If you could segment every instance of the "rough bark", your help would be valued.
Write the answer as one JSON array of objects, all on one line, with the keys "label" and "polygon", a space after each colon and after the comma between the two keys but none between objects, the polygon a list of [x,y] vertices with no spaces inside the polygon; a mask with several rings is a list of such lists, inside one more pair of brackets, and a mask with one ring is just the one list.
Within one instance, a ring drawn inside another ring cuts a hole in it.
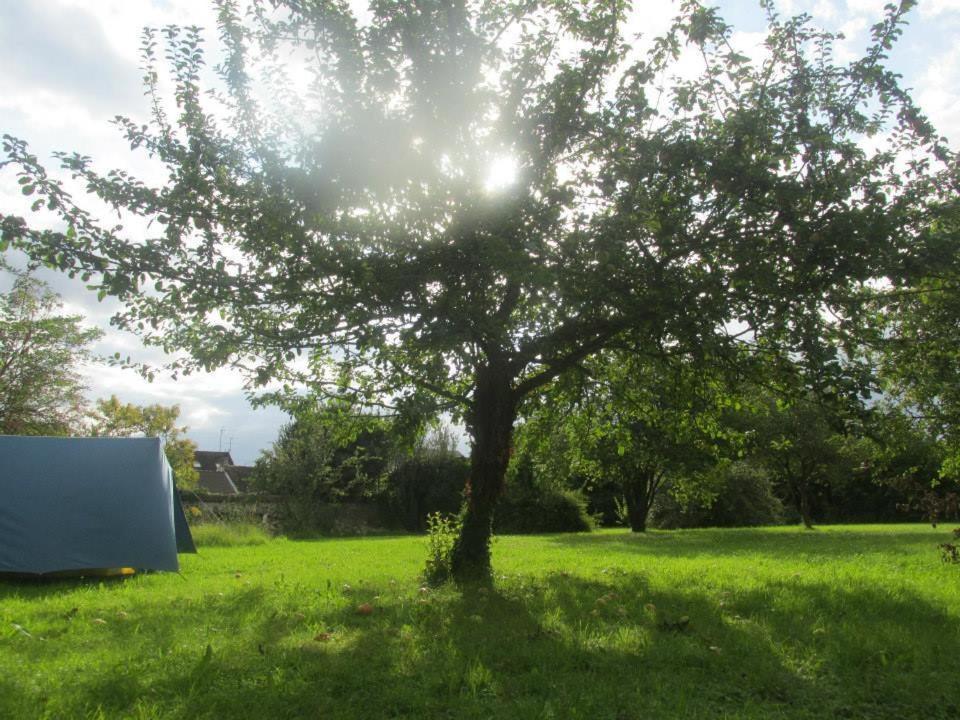
[{"label": "rough bark", "polygon": [[516,416],[517,398],[510,384],[509,376],[496,366],[490,365],[478,372],[476,390],[471,405],[468,422],[472,437],[471,466],[460,535],[454,546],[451,559],[451,569],[455,581],[459,584],[491,581],[492,576],[490,554],[493,514],[496,503],[503,490],[505,475],[510,456],[513,427]]}]

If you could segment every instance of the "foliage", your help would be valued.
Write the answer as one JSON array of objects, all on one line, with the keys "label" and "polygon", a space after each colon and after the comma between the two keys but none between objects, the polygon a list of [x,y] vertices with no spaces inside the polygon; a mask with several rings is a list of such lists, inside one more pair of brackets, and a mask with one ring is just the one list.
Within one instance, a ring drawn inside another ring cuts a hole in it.
[{"label": "foliage", "polygon": [[85,327],[82,316],[58,314],[61,304],[58,296],[41,281],[28,275],[10,270],[0,260],[0,269],[6,269],[14,274],[13,286],[7,293],[0,295],[0,434],[37,435],[66,435],[78,431],[82,424],[86,406],[85,385],[79,371],[81,365],[91,359],[88,346],[103,335],[98,329]]},{"label": "foliage", "polygon": [[425,431],[416,439],[412,453],[413,457],[418,459],[462,457],[457,448],[458,443],[455,431],[450,425],[441,421],[436,421],[426,427]]},{"label": "foliage", "polygon": [[188,430],[186,426],[177,426],[180,410],[178,405],[166,406],[155,404],[142,406],[121,403],[113,394],[109,399],[101,399],[96,402],[96,409],[90,413],[88,430],[93,436],[126,437],[135,436],[158,437],[163,440],[166,457],[173,470],[178,486],[185,489],[196,488],[199,480],[199,474],[194,466],[196,443],[184,436]]},{"label": "foliage", "polygon": [[716,454],[727,433],[719,418],[722,401],[726,399],[720,378],[710,377],[703,364],[696,366],[690,360],[648,356],[621,351],[601,353],[582,364],[580,369],[550,386],[542,403],[526,411],[526,420],[521,430],[521,447],[541,460],[538,465],[565,464],[572,474],[585,478],[588,491],[600,490],[625,498],[628,523],[634,531],[645,531],[649,513],[661,488],[670,481],[678,492],[683,484],[688,494],[696,495],[696,473],[716,462]]},{"label": "foliage", "polygon": [[494,529],[499,533],[523,534],[536,533],[571,533],[588,532],[593,529],[594,523],[587,510],[587,501],[580,492],[573,490],[562,490],[551,488],[545,488],[536,493],[517,493],[510,486],[498,505],[494,521]]},{"label": "foliage", "polygon": [[[488,718],[492,720],[543,720],[547,718],[734,718],[748,720],[832,718],[952,720],[956,715],[960,670],[957,566],[943,566],[930,548],[951,535],[922,525],[821,527],[815,534],[789,528],[630,533],[621,530],[562,536],[500,536],[495,545],[496,591],[465,598],[446,587],[421,592],[424,549],[422,536],[293,542],[283,538],[245,547],[202,547],[199,556],[182,556],[182,574],[150,574],[119,581],[0,582],[0,718],[215,718],[248,719],[308,717],[366,720],[392,714],[399,718]],[[683,632],[664,632],[660,625],[689,618]],[[370,617],[355,612],[365,602],[375,607]]]},{"label": "foliage", "polygon": [[333,402],[327,403],[309,397],[298,400],[290,409],[292,420],[281,428],[278,438],[256,461],[250,482],[258,489],[274,494],[287,496],[307,506],[323,503],[352,502],[370,499],[377,493],[393,459],[393,445],[387,420],[360,412],[352,405]]},{"label": "foliage", "polygon": [[[765,368],[767,384],[747,384],[742,393],[742,411],[729,418],[748,439],[748,458],[765,469],[774,483],[778,496],[792,509],[807,528],[813,528],[814,516],[824,514],[831,488],[849,484],[851,477],[869,464],[874,448],[864,437],[865,408],[855,389],[862,385],[837,361],[826,379],[822,374],[808,374],[803,367],[791,363]],[[850,392],[843,389],[849,383]]]},{"label": "foliage", "polygon": [[941,478],[947,481],[960,481],[960,345],[960,329],[956,320],[960,314],[960,201],[955,199],[938,207],[936,216],[928,228],[928,257],[918,264],[913,275],[887,289],[874,291],[873,300],[878,310],[882,333],[874,347],[887,394],[897,399],[919,429],[942,442]]},{"label": "foliage", "polygon": [[494,520],[494,529],[499,533],[586,532],[593,528],[593,521],[587,512],[587,501],[579,491],[567,489],[539,477],[529,455],[516,455],[509,469],[506,492],[498,505]]},{"label": "foliage", "polygon": [[702,478],[704,489],[700,496],[681,503],[670,492],[662,493],[653,510],[653,521],[656,526],[666,528],[762,526],[783,523],[783,504],[774,493],[769,474],[761,467],[745,461],[720,462]]},{"label": "foliage", "polygon": [[[763,57],[754,61],[732,49],[733,29],[699,1],[683,0],[674,24],[645,51],[634,51],[626,1],[585,5],[577,0],[371,3],[362,23],[347,2],[254,1],[248,13],[223,0],[218,15],[223,60],[215,69],[220,85],[208,86],[200,29],[171,27],[143,32],[144,80],[153,111],[149,123],[116,118],[130,146],[163,166],[167,184],[153,187],[122,170],[100,173],[86,155],[60,154],[60,165],[110,208],[148,219],[153,235],[131,239],[121,224],[97,222],[15,137],[4,137],[4,151],[35,211],[52,210],[68,225],[64,232],[39,230],[20,217],[0,216],[1,239],[125,302],[114,322],[169,350],[187,350],[174,371],[234,364],[247,368],[252,385],[301,379],[324,389],[400,406],[427,399],[463,415],[474,442],[463,534],[454,551],[457,574],[490,577],[490,527],[510,455],[511,429],[521,402],[591,355],[630,336],[637,345],[719,356],[737,342],[728,329],[737,324],[790,350],[817,340],[832,317],[846,333],[857,330],[860,310],[853,290],[875,280],[903,274],[903,263],[915,257],[930,207],[954,186],[944,170],[953,157],[884,63],[913,2],[887,6],[864,57],[842,65],[833,56],[834,36],[812,28],[809,18],[781,19],[767,0],[768,30]],[[515,159],[517,179],[500,193],[488,187],[489,169],[502,157]],[[169,78],[161,76],[160,56],[168,58]]]},{"label": "foliage", "polygon": [[453,515],[446,515],[436,512],[428,515],[426,519],[427,543],[427,557],[426,566],[423,573],[424,580],[428,585],[436,587],[452,579],[452,553],[456,539],[460,531],[458,518]]},{"label": "foliage", "polygon": [[363,534],[379,524],[379,519],[371,525],[368,513],[354,514],[344,512],[339,520],[336,506],[343,503],[369,503],[384,490],[386,477],[396,462],[397,447],[403,436],[397,437],[390,419],[364,413],[351,404],[337,401],[325,402],[313,396],[288,399],[287,406],[292,420],[280,429],[277,440],[256,461],[249,481],[254,489],[283,497],[283,508],[277,519],[283,532],[298,536],[312,536],[318,534]]}]

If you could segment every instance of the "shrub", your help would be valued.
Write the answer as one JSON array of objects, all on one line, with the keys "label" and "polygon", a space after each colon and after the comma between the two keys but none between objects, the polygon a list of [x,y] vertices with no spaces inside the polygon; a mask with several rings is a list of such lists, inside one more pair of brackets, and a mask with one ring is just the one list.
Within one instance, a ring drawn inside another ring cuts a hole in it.
[{"label": "shrub", "polygon": [[[463,503],[463,493],[469,473],[469,460],[458,455],[447,454],[426,456],[408,461],[391,473],[383,500],[386,515],[405,529],[414,532],[429,530],[428,518],[436,514],[453,515],[459,512]],[[511,468],[506,492],[497,505],[494,520],[494,531],[508,533],[570,532],[590,531],[594,525],[588,514],[584,497],[579,492],[541,486],[536,481],[528,464],[520,468]]]},{"label": "shrub", "polygon": [[250,523],[207,523],[193,526],[191,531],[195,544],[199,547],[224,547],[260,545],[269,541],[270,537],[262,526]]},{"label": "shrub", "polygon": [[653,515],[654,524],[663,528],[716,527],[753,526],[779,524],[784,521],[784,509],[782,503],[774,494],[770,478],[762,468],[750,463],[739,461],[731,463],[722,463],[709,472],[704,479],[712,488],[712,500],[696,498],[687,504],[681,503],[671,492],[661,493],[654,506]]},{"label": "shrub", "polygon": [[469,460],[454,454],[432,454],[410,460],[402,464],[389,475],[386,490],[382,497],[385,516],[394,523],[411,532],[418,532],[428,529],[428,517],[436,513],[457,514],[463,504],[463,493],[469,473]]},{"label": "shrub", "polygon": [[587,511],[587,502],[579,491],[547,489],[535,494],[527,494],[511,495],[509,490],[497,505],[494,520],[494,530],[499,533],[585,532],[593,529],[593,522]]},{"label": "shrub", "polygon": [[501,533],[581,532],[593,530],[593,521],[587,511],[587,501],[579,491],[568,490],[540,480],[535,473],[533,464],[529,456],[523,456],[512,463],[508,471],[506,492],[497,505],[494,517],[494,531]]},{"label": "shrub", "polygon": [[304,503],[295,498],[290,498],[279,504],[276,520],[281,532],[290,537],[303,539],[316,537],[339,536],[363,536],[385,532],[381,510],[374,504],[348,503]]},{"label": "shrub", "polygon": [[435,586],[443,584],[452,577],[451,557],[454,545],[460,531],[461,523],[459,517],[437,513],[430,513],[426,519],[428,555],[423,575],[423,579],[428,585]]}]

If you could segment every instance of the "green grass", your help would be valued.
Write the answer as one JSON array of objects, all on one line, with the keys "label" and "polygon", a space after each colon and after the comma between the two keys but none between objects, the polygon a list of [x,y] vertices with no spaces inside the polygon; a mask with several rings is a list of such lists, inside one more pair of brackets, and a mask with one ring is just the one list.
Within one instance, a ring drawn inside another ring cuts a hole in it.
[{"label": "green grass", "polygon": [[[127,580],[0,583],[0,718],[533,718],[960,718],[960,568],[941,564],[935,546],[950,533],[921,526],[823,527],[813,532],[785,529],[654,532],[640,538],[619,530],[572,536],[502,537],[494,543],[497,591],[465,598],[450,590],[420,592],[417,576],[424,559],[425,539],[414,537],[296,542],[282,539],[237,547],[201,547],[201,555],[183,558],[183,575],[146,574]],[[361,602],[375,607],[371,616],[356,614]]]}]

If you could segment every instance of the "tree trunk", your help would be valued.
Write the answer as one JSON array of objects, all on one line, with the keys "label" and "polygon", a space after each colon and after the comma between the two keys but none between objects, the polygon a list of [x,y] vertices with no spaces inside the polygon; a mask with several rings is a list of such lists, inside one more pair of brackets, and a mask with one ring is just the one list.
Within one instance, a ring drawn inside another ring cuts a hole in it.
[{"label": "tree trunk", "polygon": [[470,462],[471,466],[461,532],[454,545],[451,558],[451,571],[457,584],[491,582],[490,540],[495,503],[503,491],[505,475],[510,456],[513,425],[516,415],[516,397],[511,387],[509,374],[491,364],[478,370],[476,390],[468,417],[468,424],[473,439]]},{"label": "tree trunk", "polygon": [[808,483],[801,482],[799,488],[799,510],[804,527],[809,530],[813,530],[810,493]]},{"label": "tree trunk", "polygon": [[651,506],[651,499],[650,485],[654,478],[644,475],[626,483],[624,488],[628,519],[632,532],[645,532],[647,528],[647,522]]}]

